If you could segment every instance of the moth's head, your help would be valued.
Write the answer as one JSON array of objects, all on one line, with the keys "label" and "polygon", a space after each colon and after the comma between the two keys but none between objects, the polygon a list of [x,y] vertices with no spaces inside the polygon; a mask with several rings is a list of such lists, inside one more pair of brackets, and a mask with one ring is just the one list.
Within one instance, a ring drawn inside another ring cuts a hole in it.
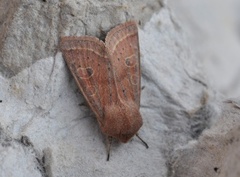
[{"label": "moth's head", "polygon": [[138,131],[142,125],[142,118],[140,114],[139,110],[136,104],[132,102],[132,104],[125,105],[125,104],[120,106],[116,105],[105,107],[105,114],[103,124],[101,127],[103,133],[107,135],[115,138],[124,143],[128,142]]}]

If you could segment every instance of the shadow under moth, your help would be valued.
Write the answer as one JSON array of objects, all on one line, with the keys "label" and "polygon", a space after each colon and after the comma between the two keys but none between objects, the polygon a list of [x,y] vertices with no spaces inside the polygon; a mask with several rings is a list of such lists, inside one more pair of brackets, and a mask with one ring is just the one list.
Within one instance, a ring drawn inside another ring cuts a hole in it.
[{"label": "shadow under moth", "polygon": [[120,142],[126,143],[135,135],[142,141],[148,149],[148,145],[136,134],[143,124],[139,109],[140,107],[141,80],[140,59],[138,33],[137,24],[133,21],[129,21],[114,28],[108,33],[104,42],[95,37],[89,36],[69,36],[61,38],[60,47],[64,58],[78,86],[95,115],[99,124],[101,131],[107,136],[108,144],[107,152],[108,154],[107,160],[109,160],[110,149],[112,138],[118,139]]}]

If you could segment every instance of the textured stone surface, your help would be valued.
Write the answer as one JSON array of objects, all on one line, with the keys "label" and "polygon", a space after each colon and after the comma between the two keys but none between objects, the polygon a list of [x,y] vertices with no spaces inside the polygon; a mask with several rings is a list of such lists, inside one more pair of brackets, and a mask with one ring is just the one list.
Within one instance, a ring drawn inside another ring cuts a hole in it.
[{"label": "textured stone surface", "polygon": [[104,36],[105,32],[117,24],[133,18],[144,23],[151,17],[151,14],[159,10],[162,5],[161,0],[151,0],[144,4],[144,0],[139,1],[135,0],[130,2],[126,1],[97,1],[91,0],[87,1],[83,0],[71,0],[62,2],[58,0],[40,0],[36,1],[32,0],[24,0],[20,2],[19,0],[12,0],[8,1],[0,0],[0,7],[7,10],[5,11],[1,11],[0,16],[0,24],[2,24],[0,28],[0,40],[5,42],[0,44],[1,53],[0,68],[5,75],[5,77],[11,77],[15,75],[19,72],[28,67],[33,63],[40,59],[55,55],[58,49],[58,43],[60,35],[81,35],[85,34],[99,36]]},{"label": "textured stone surface", "polygon": [[182,177],[186,176],[203,177],[210,176],[208,177],[222,176],[238,176],[235,174],[239,173],[239,169],[234,167],[239,167],[239,159],[238,155],[239,149],[239,144],[240,122],[239,118],[240,114],[240,109],[231,103],[225,103],[221,106],[222,108],[222,114],[218,120],[211,128],[207,130],[199,137],[198,141],[190,141],[188,145],[184,147],[178,149],[175,153],[174,159],[172,163],[172,168],[173,169],[171,176]]},{"label": "textured stone surface", "polygon": [[240,94],[240,81],[239,83],[240,62],[239,58],[240,52],[240,35],[239,31],[240,23],[240,1],[236,0],[224,0],[220,2],[217,0],[204,0],[200,1],[196,0],[185,0],[179,1],[169,0],[169,5],[187,34],[188,41],[191,45],[191,49],[198,61],[198,65],[202,65],[202,70],[207,81],[210,87],[220,92],[228,97],[238,97]]},{"label": "textured stone surface", "polygon": [[[208,130],[204,131],[202,135],[195,141],[189,141],[188,145],[182,147],[175,151],[170,164],[172,170],[169,176],[186,177],[184,176],[204,177],[208,176],[212,177],[217,176],[226,177],[230,176],[234,177],[240,175],[239,170],[239,128],[240,124],[239,115],[239,101],[240,89],[239,74],[240,62],[239,57],[240,53],[239,28],[239,13],[240,3],[236,0],[225,1],[207,0],[200,1],[194,0],[173,1],[169,0],[169,4],[176,17],[179,21],[187,34],[187,40],[191,46],[191,52],[198,62],[196,62],[201,69],[206,82],[210,88],[214,89],[217,94],[214,100],[218,100],[222,98],[226,99],[230,97],[237,97],[231,101],[220,104],[215,104],[216,108],[220,110],[221,114],[212,123]],[[197,119],[205,117],[204,109],[199,110],[200,115],[194,116]],[[205,121],[200,121],[203,126]]]},{"label": "textured stone surface", "polygon": [[[0,0],[0,6],[6,9],[7,15],[0,14],[1,29],[0,88],[0,155],[1,159],[0,170],[0,176],[75,176],[140,176],[191,176],[219,176],[224,177],[233,172],[238,176],[239,171],[230,171],[229,164],[236,168],[240,166],[230,159],[238,161],[237,150],[239,143],[239,100],[235,98],[234,102],[223,103],[219,85],[211,82],[214,78],[207,67],[201,64],[201,59],[211,54],[211,48],[204,55],[205,49],[201,55],[196,55],[201,46],[196,49],[192,46],[197,42],[190,37],[194,35],[192,28],[187,27],[188,21],[182,22],[175,17],[180,17],[181,4],[171,5],[171,1],[165,3],[155,0],[147,1],[83,1],[79,0],[59,1],[35,1],[31,0],[15,1],[15,6]],[[93,114],[89,109],[77,87],[58,49],[59,37],[65,35],[93,35],[103,39],[107,31],[116,25],[130,19],[136,19],[139,23],[139,34],[141,53],[142,79],[141,111],[144,123],[138,134],[149,144],[150,148],[146,149],[136,137],[127,144],[113,142],[110,161],[106,162],[106,153],[105,138],[101,133]],[[199,39],[204,39],[204,30],[198,35]]]},{"label": "textured stone surface", "polygon": [[240,135],[240,128],[238,127],[237,127],[234,129],[229,133],[227,138],[229,139],[232,144],[228,149],[223,159],[223,162],[221,168],[215,169],[221,174],[218,176],[223,177],[236,177],[240,176],[240,155],[239,157],[240,151],[240,143],[239,139]]}]

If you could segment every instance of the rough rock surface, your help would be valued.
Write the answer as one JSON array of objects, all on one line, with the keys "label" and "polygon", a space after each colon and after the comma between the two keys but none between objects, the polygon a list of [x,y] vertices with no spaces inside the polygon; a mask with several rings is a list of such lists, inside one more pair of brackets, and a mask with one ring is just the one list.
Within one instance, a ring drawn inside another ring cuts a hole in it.
[{"label": "rough rock surface", "polygon": [[[175,16],[181,8],[171,5],[171,1],[165,2],[158,0],[119,1],[67,0],[69,1],[47,0],[38,1],[28,0],[0,0],[0,7],[6,11],[0,13],[0,54],[0,160],[0,176],[10,176],[23,177],[42,176],[46,177],[57,176],[116,176],[131,176],[136,177],[154,176],[196,177],[200,176],[209,177],[219,176],[223,177],[230,176],[237,177],[239,172],[238,154],[240,123],[239,117],[240,111],[239,100],[225,101],[218,84],[211,84],[212,75],[208,73],[209,69],[199,61],[204,54],[190,47],[195,41],[188,38],[193,30]],[[93,114],[86,105],[66,65],[58,48],[59,37],[66,35],[93,35],[103,39],[107,32],[116,25],[134,18],[139,24],[139,33],[141,53],[142,81],[141,111],[144,123],[138,134],[149,144],[150,148],[146,149],[137,138],[133,138],[128,144],[113,143],[110,162],[106,162],[106,153],[105,138],[101,133]]]}]

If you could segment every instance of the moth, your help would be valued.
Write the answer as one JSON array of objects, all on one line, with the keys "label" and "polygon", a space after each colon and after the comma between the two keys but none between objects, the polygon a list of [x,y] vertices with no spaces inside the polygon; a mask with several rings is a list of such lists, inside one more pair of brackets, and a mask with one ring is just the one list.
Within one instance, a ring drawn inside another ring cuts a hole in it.
[{"label": "moth", "polygon": [[125,23],[121,24],[109,31],[104,42],[95,37],[89,36],[69,36],[61,38],[60,47],[64,58],[78,86],[93,112],[94,112],[102,132],[104,134],[108,137],[108,155],[107,160],[109,160],[110,149],[112,138],[114,138],[124,143],[128,142],[135,134],[145,145],[148,149],[148,145],[139,137],[137,133],[143,123],[141,115],[139,110],[140,106],[141,82],[140,57],[139,47],[138,30],[136,23],[133,20]]}]

